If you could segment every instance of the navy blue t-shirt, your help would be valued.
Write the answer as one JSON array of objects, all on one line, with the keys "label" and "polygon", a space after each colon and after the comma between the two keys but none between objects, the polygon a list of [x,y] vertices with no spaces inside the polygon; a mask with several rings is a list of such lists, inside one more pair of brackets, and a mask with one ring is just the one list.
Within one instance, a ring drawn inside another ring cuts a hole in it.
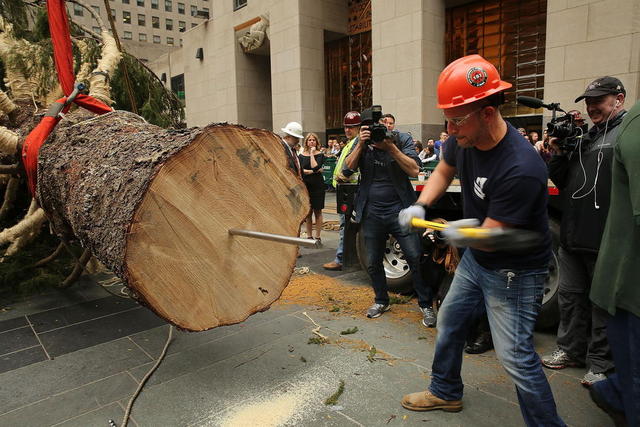
[{"label": "navy blue t-shirt", "polygon": [[401,200],[394,186],[389,170],[389,166],[390,156],[385,152],[374,148],[371,154],[373,158],[373,178],[369,192],[368,202],[366,208],[368,214],[381,218],[398,213],[403,208]]},{"label": "navy blue t-shirt", "polygon": [[551,254],[551,238],[548,225],[547,202],[548,197],[547,168],[540,156],[530,143],[518,133],[514,127],[507,123],[507,134],[492,150],[482,151],[474,147],[466,148],[459,147],[455,136],[450,136],[445,143],[444,159],[447,164],[456,167],[461,182],[464,218],[476,218],[482,223],[486,217],[512,225],[516,227],[539,232],[544,236],[543,243],[539,246],[523,252],[488,252],[475,249],[470,249],[478,263],[487,269],[534,269],[547,267]]}]

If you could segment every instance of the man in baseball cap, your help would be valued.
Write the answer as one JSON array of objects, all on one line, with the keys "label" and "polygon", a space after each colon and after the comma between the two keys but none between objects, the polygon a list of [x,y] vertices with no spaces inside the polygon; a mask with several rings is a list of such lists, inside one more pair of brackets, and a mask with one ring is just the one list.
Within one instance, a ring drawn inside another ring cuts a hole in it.
[{"label": "man in baseball cap", "polygon": [[[624,107],[626,91],[621,81],[614,77],[604,75],[589,84],[583,94],[576,98],[576,102],[584,100],[587,113],[593,125],[587,132],[579,131],[581,138],[567,138],[577,142],[566,144],[553,138],[548,141],[554,153],[549,163],[549,177],[558,188],[563,207],[562,221],[560,231],[559,268],[561,272],[558,291],[559,321],[557,337],[557,349],[541,358],[545,367],[558,370],[570,367],[587,367],[581,382],[586,388],[599,381],[605,380],[615,367],[607,337],[606,326],[607,317],[605,311],[590,303],[589,293],[610,204],[610,191],[612,184],[612,165],[614,161],[618,135],[626,111]],[[575,125],[580,126],[580,117],[570,111]]]},{"label": "man in baseball cap", "polygon": [[603,95],[611,94],[616,95],[621,93],[626,96],[626,91],[621,81],[615,77],[605,76],[595,80],[588,85],[584,93],[574,100],[576,103],[587,97],[597,97]]}]

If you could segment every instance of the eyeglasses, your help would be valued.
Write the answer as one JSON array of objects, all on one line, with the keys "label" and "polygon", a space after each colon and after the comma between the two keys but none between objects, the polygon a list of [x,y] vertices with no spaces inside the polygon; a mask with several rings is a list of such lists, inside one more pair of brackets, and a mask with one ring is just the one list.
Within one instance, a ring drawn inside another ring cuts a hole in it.
[{"label": "eyeglasses", "polygon": [[464,116],[458,117],[453,117],[451,118],[444,116],[445,120],[457,127],[461,126],[464,122],[477,112],[481,111],[483,107],[482,107],[475,110]]}]

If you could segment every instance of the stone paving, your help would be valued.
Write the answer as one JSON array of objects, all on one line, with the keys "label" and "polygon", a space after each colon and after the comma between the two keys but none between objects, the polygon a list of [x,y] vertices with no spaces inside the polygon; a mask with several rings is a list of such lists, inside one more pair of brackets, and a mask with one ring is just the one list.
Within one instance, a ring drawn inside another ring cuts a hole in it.
[{"label": "stone paving", "polygon": [[[465,385],[464,410],[459,413],[416,413],[404,410],[399,403],[403,394],[426,388],[434,349],[435,331],[388,315],[372,320],[311,307],[275,305],[268,311],[254,315],[243,323],[199,333],[175,332],[166,357],[148,382],[134,405],[130,425],[141,426],[295,425],[310,426],[462,425],[467,426],[523,425],[514,388],[492,352],[464,357],[463,374]],[[130,397],[162,351],[170,328],[153,314],[129,300],[108,293],[96,283],[108,276],[85,277],[70,290],[43,295],[0,309],[0,426],[107,426],[110,418],[119,425]],[[608,418],[590,402],[587,391],[578,382],[584,370],[547,371],[561,415],[567,424],[577,426],[612,426]],[[298,264],[353,285],[368,286],[364,272],[323,272],[321,264],[332,259],[337,241],[337,232],[323,232],[323,250],[302,249]],[[335,340],[342,330],[358,326],[358,331],[341,344],[317,345],[307,343],[315,326],[306,314],[323,327],[322,332]],[[554,334],[537,333],[535,346],[541,354],[554,349]],[[323,401],[338,389],[341,380],[345,388],[336,405],[326,406]],[[369,346],[375,346],[378,352],[371,360]],[[327,219],[332,219],[328,195]],[[117,294],[118,286],[110,289]]]}]

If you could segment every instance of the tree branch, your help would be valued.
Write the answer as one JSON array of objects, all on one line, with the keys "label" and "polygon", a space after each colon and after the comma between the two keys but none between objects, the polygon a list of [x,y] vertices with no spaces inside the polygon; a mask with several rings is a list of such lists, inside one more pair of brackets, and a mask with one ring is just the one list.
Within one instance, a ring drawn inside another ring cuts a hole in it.
[{"label": "tree branch", "polygon": [[0,111],[1,111],[8,115],[18,108],[16,104],[12,102],[6,94],[5,92],[0,90]]},{"label": "tree branch", "polygon": [[11,177],[8,182],[5,191],[3,202],[0,208],[0,221],[4,219],[12,208],[16,199],[20,181],[17,177]]},{"label": "tree branch", "polygon": [[19,138],[18,134],[14,132],[3,126],[0,126],[0,154],[7,154],[12,156],[16,154]]},{"label": "tree branch", "polygon": [[0,175],[15,175],[20,173],[20,168],[19,164],[13,164],[11,165],[0,165]]},{"label": "tree branch", "polygon": [[70,275],[57,287],[64,288],[68,287],[76,281],[80,276],[84,270],[86,265],[92,257],[92,253],[89,249],[85,249],[79,259],[78,259],[74,268]]},{"label": "tree branch", "polygon": [[33,266],[34,267],[40,267],[52,261],[59,256],[62,251],[63,251],[65,247],[63,243],[61,242],[55,250],[55,251],[48,256],[36,262]]}]

